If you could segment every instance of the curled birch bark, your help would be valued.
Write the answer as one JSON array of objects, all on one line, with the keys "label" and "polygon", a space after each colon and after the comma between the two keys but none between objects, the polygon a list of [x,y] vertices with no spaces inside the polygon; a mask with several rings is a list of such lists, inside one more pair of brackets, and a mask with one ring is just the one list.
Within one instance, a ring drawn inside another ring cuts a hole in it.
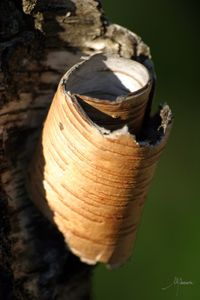
[{"label": "curled birch bark", "polygon": [[44,125],[40,141],[29,171],[28,189],[32,199],[40,209],[61,231],[67,244],[73,253],[79,256],[81,260],[90,264],[102,262],[112,267],[121,264],[130,257],[148,188],[161,153],[166,144],[171,125],[171,112],[168,106],[162,107],[158,114],[151,119],[149,115],[149,109],[153,80],[152,76],[145,66],[138,62],[115,55],[107,54],[97,54],[71,68],[62,78],[59,85]]}]

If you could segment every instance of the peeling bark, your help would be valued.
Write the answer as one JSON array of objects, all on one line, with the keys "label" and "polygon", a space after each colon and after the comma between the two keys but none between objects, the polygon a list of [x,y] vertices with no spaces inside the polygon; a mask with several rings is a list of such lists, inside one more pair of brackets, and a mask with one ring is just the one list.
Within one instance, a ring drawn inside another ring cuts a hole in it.
[{"label": "peeling bark", "polygon": [[100,1],[90,0],[80,1],[62,0],[58,1],[52,0],[1,0],[0,7],[0,59],[1,63],[0,78],[0,163],[1,185],[0,214],[0,298],[5,300],[10,299],[49,299],[63,299],[74,300],[90,298],[90,279],[92,269],[81,262],[67,250],[62,236],[40,213],[28,197],[25,186],[27,166],[32,157],[33,150],[37,142],[39,133],[57,85],[60,78],[69,68],[80,60],[81,56],[86,56],[99,51],[117,53],[123,57],[135,59],[145,64],[147,68],[153,70],[149,49],[137,35],[118,25],[110,24],[104,15]]}]

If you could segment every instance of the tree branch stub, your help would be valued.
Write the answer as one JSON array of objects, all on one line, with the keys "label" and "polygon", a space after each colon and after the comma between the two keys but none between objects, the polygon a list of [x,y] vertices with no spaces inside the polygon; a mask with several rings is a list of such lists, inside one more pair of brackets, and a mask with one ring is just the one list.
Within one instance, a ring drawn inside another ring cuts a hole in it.
[{"label": "tree branch stub", "polygon": [[[26,175],[28,166],[31,160],[46,116],[58,83],[63,74],[75,64],[80,62],[82,56],[86,57],[99,52],[118,55],[128,59],[133,59],[144,65],[152,75],[153,82],[155,75],[149,49],[137,35],[118,25],[110,24],[105,17],[99,1],[88,0],[84,1],[33,1],[25,0],[21,1],[1,0],[1,24],[0,47],[1,68],[0,73],[0,137],[1,187],[2,193],[1,200],[3,216],[3,225],[6,230],[1,230],[0,240],[2,247],[0,266],[5,266],[0,274],[1,278],[5,279],[5,285],[11,292],[5,296],[0,286],[0,296],[3,295],[3,299],[58,299],[79,299],[90,299],[90,284],[91,268],[82,263],[67,250],[62,236],[58,231],[36,208],[29,198],[26,188]],[[162,116],[170,115],[170,110],[165,107],[165,112],[161,109],[162,114],[149,121],[145,116],[147,124],[154,124],[159,130],[155,132],[153,125],[154,135],[151,142],[153,143],[163,135],[167,138],[172,117],[166,118]],[[152,130],[142,130],[141,136],[152,137]]]}]

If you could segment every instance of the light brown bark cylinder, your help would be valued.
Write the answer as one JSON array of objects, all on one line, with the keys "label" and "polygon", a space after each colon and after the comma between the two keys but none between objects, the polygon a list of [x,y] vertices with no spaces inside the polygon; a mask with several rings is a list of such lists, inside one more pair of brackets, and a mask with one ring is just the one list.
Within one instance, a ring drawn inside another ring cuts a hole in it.
[{"label": "light brown bark cylinder", "polygon": [[[28,188],[32,199],[45,215],[53,221],[62,233],[70,249],[84,261],[93,264],[99,261],[112,266],[121,264],[130,257],[148,188],[161,152],[165,146],[169,130],[152,146],[148,141],[137,142],[134,134],[139,134],[144,123],[144,118],[151,88],[151,79],[145,67],[133,61],[107,55],[95,55],[87,61],[76,66],[65,75],[59,85],[46,120],[35,156],[30,167]],[[138,82],[135,87],[134,79]],[[124,74],[124,67],[127,71]]]}]

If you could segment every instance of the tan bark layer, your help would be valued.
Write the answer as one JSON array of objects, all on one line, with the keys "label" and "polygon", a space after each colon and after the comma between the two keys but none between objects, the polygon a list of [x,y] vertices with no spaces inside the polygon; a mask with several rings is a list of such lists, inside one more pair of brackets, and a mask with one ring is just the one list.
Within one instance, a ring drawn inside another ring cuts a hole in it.
[{"label": "tan bark layer", "polygon": [[[32,199],[47,217],[59,228],[72,252],[79,256],[82,261],[93,264],[100,261],[112,266],[119,265],[130,257],[148,188],[161,153],[165,146],[170,129],[171,119],[166,120],[161,116],[158,124],[148,125],[153,132],[140,140],[136,140],[136,135],[140,136],[148,122],[144,119],[151,93],[151,76],[147,69],[139,63],[113,56],[99,54],[80,64],[76,65],[64,76],[59,85],[46,119],[37,151],[29,171],[29,189]],[[134,77],[140,84],[134,91],[130,90],[134,84]],[[165,123],[165,130],[159,131]],[[91,96],[100,95],[103,99]],[[134,71],[130,70],[129,65],[133,66]],[[120,71],[123,76],[118,78]],[[150,141],[154,136],[154,142]]]}]

